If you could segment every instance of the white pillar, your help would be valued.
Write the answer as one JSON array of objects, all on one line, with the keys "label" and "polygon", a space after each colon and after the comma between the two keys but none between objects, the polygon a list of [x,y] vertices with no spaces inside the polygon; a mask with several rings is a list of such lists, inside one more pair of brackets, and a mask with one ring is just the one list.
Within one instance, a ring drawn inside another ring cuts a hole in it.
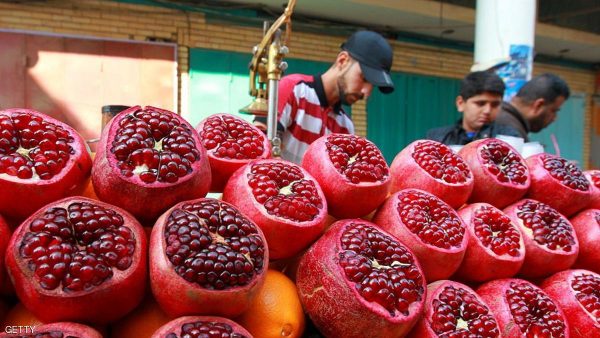
[{"label": "white pillar", "polygon": [[525,82],[531,78],[533,58],[536,16],[536,0],[477,0],[476,13],[475,47],[473,71],[480,70],[495,69],[505,82],[506,86],[505,100],[509,100]]}]

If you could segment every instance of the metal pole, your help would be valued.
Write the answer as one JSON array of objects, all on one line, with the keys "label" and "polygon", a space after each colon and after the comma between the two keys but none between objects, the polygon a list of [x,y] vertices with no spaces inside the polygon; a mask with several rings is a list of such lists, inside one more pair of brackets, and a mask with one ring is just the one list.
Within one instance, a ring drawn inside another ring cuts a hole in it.
[{"label": "metal pole", "polygon": [[278,101],[278,88],[279,80],[269,79],[268,110],[267,131],[267,138],[271,141],[272,149],[272,154],[276,157],[280,156],[281,152],[281,141],[277,133],[277,121],[278,113],[277,109]]}]

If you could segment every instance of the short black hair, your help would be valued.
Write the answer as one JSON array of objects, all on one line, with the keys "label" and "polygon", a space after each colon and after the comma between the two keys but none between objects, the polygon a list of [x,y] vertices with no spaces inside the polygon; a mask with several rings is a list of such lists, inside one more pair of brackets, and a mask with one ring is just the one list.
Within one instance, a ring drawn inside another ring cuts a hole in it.
[{"label": "short black hair", "polygon": [[548,104],[554,102],[558,97],[563,96],[565,100],[569,98],[570,94],[570,89],[566,82],[555,74],[547,73],[535,77],[521,87],[516,96],[526,103],[530,103],[542,97]]},{"label": "short black hair", "polygon": [[474,96],[487,92],[503,96],[505,89],[505,85],[501,78],[498,75],[491,71],[478,71],[469,73],[461,82],[460,95],[465,101]]}]

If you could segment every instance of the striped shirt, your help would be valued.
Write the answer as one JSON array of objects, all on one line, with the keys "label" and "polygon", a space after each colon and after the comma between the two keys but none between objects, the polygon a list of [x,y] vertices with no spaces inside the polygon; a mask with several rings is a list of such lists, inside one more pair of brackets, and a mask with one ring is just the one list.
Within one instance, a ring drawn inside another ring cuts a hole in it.
[{"label": "striped shirt", "polygon": [[340,102],[333,106],[328,105],[321,77],[317,76],[298,74],[292,74],[282,78],[279,84],[278,97],[278,114],[279,128],[282,132],[282,158],[299,164],[305,152],[310,144],[321,136],[333,133],[354,134],[354,126],[351,119],[342,109]]}]

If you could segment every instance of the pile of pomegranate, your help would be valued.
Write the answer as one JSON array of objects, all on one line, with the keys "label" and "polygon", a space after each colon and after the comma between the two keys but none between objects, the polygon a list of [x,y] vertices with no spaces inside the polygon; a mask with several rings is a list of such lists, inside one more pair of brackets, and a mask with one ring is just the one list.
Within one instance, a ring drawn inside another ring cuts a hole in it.
[{"label": "pile of pomegranate", "polygon": [[[0,110],[0,305],[28,312],[36,321],[20,322],[10,315],[2,321],[7,330],[0,337],[123,337],[123,319],[141,311],[158,313],[152,332],[139,333],[139,337],[263,337],[265,333],[250,332],[235,321],[247,311],[264,284],[268,268],[281,270],[294,280],[313,337],[600,337],[600,170],[582,171],[567,159],[545,153],[523,158],[512,146],[498,139],[475,140],[457,153],[439,142],[417,139],[396,155],[390,166],[376,145],[362,136],[335,134],[325,135],[312,143],[300,165],[271,157],[270,145],[263,132],[244,120],[228,114],[212,115],[195,127],[176,114],[161,108],[134,106],[118,114],[104,129],[96,153],[92,155],[80,135],[66,124],[29,108]],[[83,192],[93,188],[94,196]]]}]

